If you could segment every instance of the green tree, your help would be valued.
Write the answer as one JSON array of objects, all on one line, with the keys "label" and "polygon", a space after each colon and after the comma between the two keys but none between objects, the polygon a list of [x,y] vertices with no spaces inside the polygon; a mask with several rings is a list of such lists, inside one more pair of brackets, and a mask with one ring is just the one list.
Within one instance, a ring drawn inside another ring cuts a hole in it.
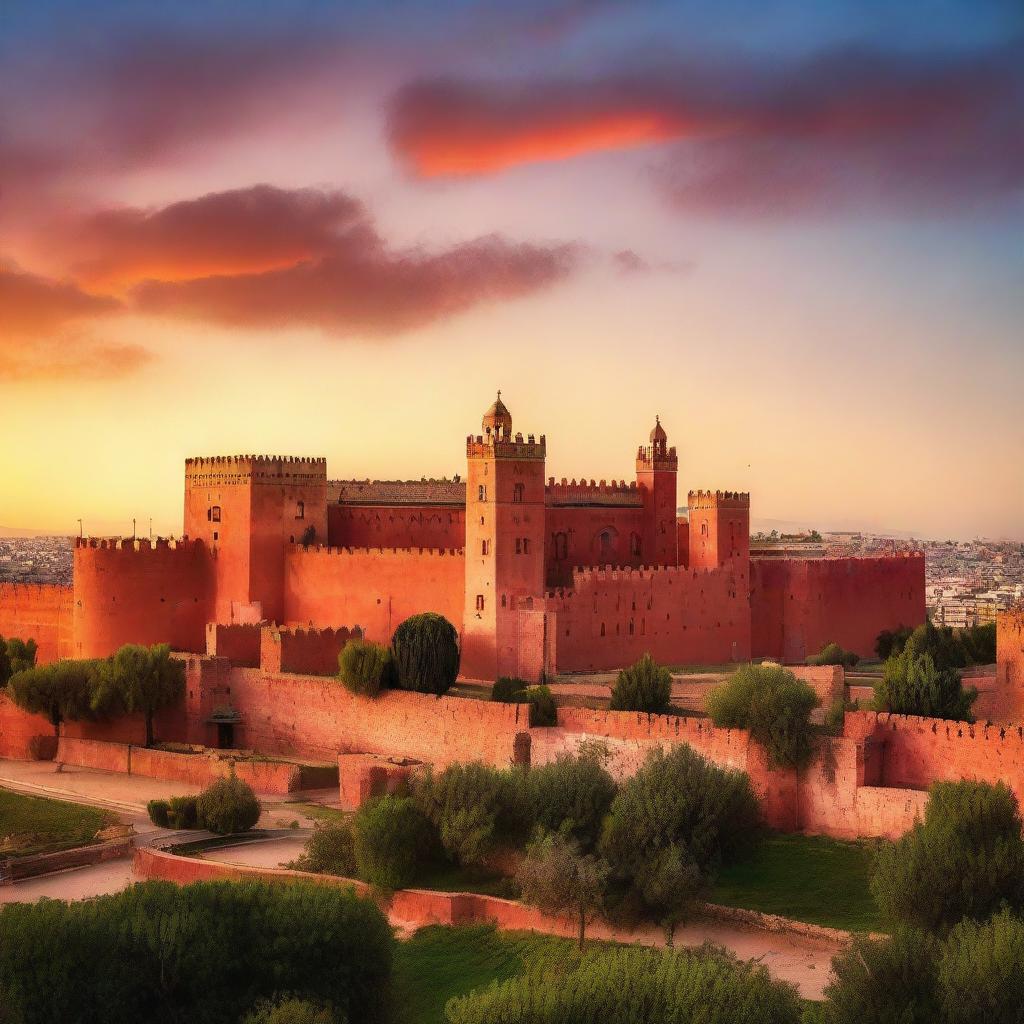
[{"label": "green tree", "polygon": [[887,939],[873,940],[865,936],[855,937],[851,945],[832,960],[832,978],[824,991],[827,1001],[824,1019],[829,1024],[934,1024],[939,1018],[937,990],[937,964],[940,948],[936,939],[926,933],[900,926]]},{"label": "green tree", "polygon": [[1020,1024],[1024,1002],[1024,922],[1005,909],[984,923],[966,920],[955,926],[947,940],[938,966],[938,986],[943,1018],[949,1024]]},{"label": "green tree", "polygon": [[441,695],[449,690],[458,676],[460,658],[457,631],[447,619],[437,613],[421,613],[404,620],[394,632],[391,647],[395,662],[397,686],[402,689]]},{"label": "green tree", "polygon": [[182,703],[185,690],[185,667],[182,661],[171,657],[169,644],[158,644],[150,647],[130,644],[121,647],[97,673],[96,684],[91,700],[94,710],[104,710],[108,713],[142,713],[145,722],[146,746],[151,747],[154,741],[154,717],[159,711]]},{"label": "green tree", "polygon": [[812,666],[830,666],[837,665],[852,668],[860,661],[859,656],[854,652],[845,650],[839,645],[835,643],[827,643],[818,654],[807,656],[806,664]]},{"label": "green tree", "polygon": [[584,948],[586,926],[601,912],[609,870],[607,864],[591,855],[582,854],[574,843],[556,834],[549,833],[530,844],[516,874],[516,878],[525,902],[538,908],[542,913],[553,916],[570,916],[576,920],[579,950]]},{"label": "green tree", "polygon": [[814,734],[809,715],[820,703],[813,689],[790,671],[777,664],[744,665],[737,669],[724,684],[711,691],[706,700],[707,711],[715,725],[726,728],[741,728],[749,730],[752,737],[766,749],[771,767],[805,767],[810,761],[815,751]]},{"label": "green tree", "polygon": [[24,670],[10,677],[7,690],[15,704],[26,711],[47,716],[58,736],[61,723],[95,717],[92,702],[97,677],[102,663],[89,660],[65,660]]},{"label": "green tree", "polygon": [[644,904],[651,909],[665,932],[667,946],[672,949],[676,929],[690,918],[699,902],[707,893],[709,886],[686,848],[674,843],[659,851],[639,866],[635,884]]},{"label": "green tree", "polygon": [[329,1007],[303,999],[285,997],[259,1003],[244,1019],[243,1024],[346,1024],[346,1019]]},{"label": "green tree", "polygon": [[5,641],[3,637],[0,637],[0,687],[5,686],[12,675],[35,667],[37,658],[37,645],[34,639],[23,640],[15,637],[9,638]]},{"label": "green tree", "polygon": [[925,930],[943,930],[966,918],[983,920],[1005,903],[1014,909],[1024,905],[1024,845],[1016,798],[1005,785],[965,782],[932,784],[924,820],[895,843],[879,848],[870,882],[871,890],[880,909],[894,922],[906,922]]},{"label": "green tree", "polygon": [[518,677],[499,677],[492,686],[490,700],[494,702],[509,703],[517,702],[517,696],[530,686],[529,682]]},{"label": "green tree", "polygon": [[233,776],[214,782],[199,795],[196,802],[196,814],[199,827],[221,835],[240,833],[252,829],[258,822],[261,812],[261,806],[252,789],[246,782]]},{"label": "green tree", "polygon": [[597,749],[586,749],[578,756],[564,755],[549,763],[530,768],[523,778],[524,800],[531,825],[545,832],[558,832],[576,841],[586,853],[594,849],[600,838],[602,825],[617,792],[616,782],[602,764],[602,752]]},{"label": "green tree", "polygon": [[375,698],[381,689],[390,687],[394,680],[394,662],[390,649],[380,644],[357,638],[348,641],[339,655],[339,678],[348,690],[355,694]]},{"label": "green tree", "polygon": [[883,667],[883,676],[876,685],[872,704],[873,710],[951,720],[973,721],[971,707],[979,692],[974,688],[964,689],[959,671],[953,667],[939,669],[931,653],[917,654],[909,642],[900,654],[890,658]]},{"label": "green tree", "polygon": [[711,880],[720,864],[734,859],[748,850],[756,841],[759,829],[759,808],[746,774],[713,765],[685,745],[677,745],[667,752],[657,749],[650,753],[640,770],[620,786],[605,822],[599,849],[611,866],[612,879],[626,906],[636,906],[639,912],[663,923],[669,921],[676,908],[673,902],[663,902],[664,885],[656,872],[675,870],[674,863],[657,864],[663,850],[677,847],[682,868],[692,862],[705,880]]},{"label": "green tree", "polygon": [[358,870],[355,854],[355,841],[351,819],[346,818],[342,820],[318,823],[307,841],[302,856],[291,865],[294,869],[312,872],[338,875],[344,877],[354,877]]},{"label": "green tree", "polygon": [[876,639],[875,652],[880,660],[885,661],[892,656],[900,653],[903,649],[913,630],[911,627],[901,626],[894,630],[883,630]]},{"label": "green tree", "polygon": [[620,671],[612,691],[610,705],[611,710],[637,711],[651,713],[663,713],[670,705],[672,677],[669,671],[655,662],[649,653],[645,653],[635,664]]},{"label": "green tree", "polygon": [[434,829],[444,851],[453,861],[464,866],[482,867],[500,840],[508,841],[520,837],[525,829],[525,814],[520,773],[502,772],[479,761],[451,765],[438,774],[429,769],[414,777],[412,795],[417,807]]},{"label": "green tree", "polygon": [[447,1013],[450,1024],[592,1024],[599,1022],[610,1024],[752,1024],[800,1024],[801,1006],[795,985],[773,980],[764,966],[740,960],[720,949],[661,951],[629,947],[589,950],[575,962],[570,961],[471,992],[448,1003]]},{"label": "green tree", "polygon": [[359,877],[365,881],[383,890],[391,891],[408,887],[415,879],[417,870],[429,841],[426,820],[411,798],[388,795],[364,804],[353,818],[354,851]]}]

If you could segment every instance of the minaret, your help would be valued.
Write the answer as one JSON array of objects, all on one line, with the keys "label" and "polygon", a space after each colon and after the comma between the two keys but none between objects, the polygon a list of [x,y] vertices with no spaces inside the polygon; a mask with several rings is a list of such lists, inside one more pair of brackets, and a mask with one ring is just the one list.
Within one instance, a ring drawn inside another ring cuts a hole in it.
[{"label": "minaret", "polygon": [[644,527],[642,541],[641,561],[646,565],[679,565],[677,519],[677,483],[678,461],[675,447],[669,448],[667,434],[656,415],[656,423],[649,436],[649,444],[638,448],[636,463],[637,486],[642,495],[644,511]]},{"label": "minaret", "polygon": [[519,675],[518,602],[524,598],[544,595],[544,530],[545,438],[512,433],[512,418],[499,393],[496,400],[483,416],[482,434],[467,436],[466,551],[465,602],[461,672],[469,678],[492,680],[502,675]]}]

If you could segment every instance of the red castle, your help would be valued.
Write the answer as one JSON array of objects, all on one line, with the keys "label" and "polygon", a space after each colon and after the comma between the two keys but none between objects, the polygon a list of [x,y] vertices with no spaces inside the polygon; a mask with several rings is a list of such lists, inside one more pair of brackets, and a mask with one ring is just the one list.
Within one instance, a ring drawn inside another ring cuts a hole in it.
[{"label": "red castle", "polygon": [[431,610],[445,615],[461,631],[463,676],[486,680],[509,674],[535,681],[562,672],[621,668],[647,651],[666,664],[719,664],[764,656],[798,662],[831,641],[868,656],[881,629],[924,622],[924,556],[824,559],[751,557],[748,493],[690,490],[687,516],[677,514],[678,457],[659,421],[637,453],[635,482],[545,478],[546,438],[514,432],[512,418],[500,395],[483,416],[481,432],[467,437],[465,480],[377,481],[328,480],[326,459],[246,455],[186,459],[183,539],[176,541],[78,539],[74,553],[74,587],[0,587],[0,634],[36,636],[43,658],[107,656],[124,643],[168,642],[178,651],[205,652],[207,625],[268,621],[289,625],[361,629],[367,638],[386,642],[404,617]]}]

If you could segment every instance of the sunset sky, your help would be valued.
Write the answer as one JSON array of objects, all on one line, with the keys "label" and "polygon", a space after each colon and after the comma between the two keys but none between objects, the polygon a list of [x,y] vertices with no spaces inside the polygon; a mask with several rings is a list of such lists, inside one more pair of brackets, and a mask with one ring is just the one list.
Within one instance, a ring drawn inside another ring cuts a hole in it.
[{"label": "sunset sky", "polygon": [[132,516],[162,533],[180,533],[184,458],[244,452],[327,456],[330,477],[416,478],[464,472],[464,440],[500,386],[519,430],[547,434],[550,476],[631,479],[635,450],[659,414],[680,454],[680,487],[751,490],[753,516],[832,528],[896,529],[933,537],[1024,537],[1024,8],[1019,0],[723,0],[699,3],[650,0],[449,0],[166,3],[3,0],[0,12],[0,525],[64,532],[130,533]]}]

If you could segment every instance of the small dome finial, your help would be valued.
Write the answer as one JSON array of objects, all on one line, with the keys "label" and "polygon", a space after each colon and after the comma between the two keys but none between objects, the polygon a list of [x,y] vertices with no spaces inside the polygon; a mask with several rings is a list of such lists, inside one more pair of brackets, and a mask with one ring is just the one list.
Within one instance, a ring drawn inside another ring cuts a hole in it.
[{"label": "small dome finial", "polygon": [[512,421],[511,415],[501,399],[501,391],[497,390],[497,399],[484,414],[482,425],[485,433],[500,433],[507,437],[511,435]]},{"label": "small dome finial", "polygon": [[652,444],[657,444],[664,445],[667,441],[667,435],[664,429],[660,423],[660,416],[656,415],[656,423],[650,434],[649,439]]}]

